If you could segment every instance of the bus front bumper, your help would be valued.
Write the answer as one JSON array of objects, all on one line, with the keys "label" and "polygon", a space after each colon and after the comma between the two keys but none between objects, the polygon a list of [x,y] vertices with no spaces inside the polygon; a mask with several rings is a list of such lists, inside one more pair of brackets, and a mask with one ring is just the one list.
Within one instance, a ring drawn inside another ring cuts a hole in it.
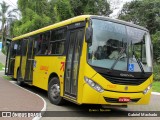
[{"label": "bus front bumper", "polygon": [[[133,104],[131,105],[136,104],[134,105],[142,104],[140,105],[145,104],[149,104],[151,92],[151,90],[150,90],[144,95],[142,92],[138,93],[128,93],[124,92],[126,93],[119,92],[105,91],[101,93],[98,92],[92,88],[87,84],[84,85],[83,93],[82,104],[101,104],[108,105],[106,104],[111,105],[126,105]],[[128,102],[119,102],[119,98],[128,98],[131,100]]]}]

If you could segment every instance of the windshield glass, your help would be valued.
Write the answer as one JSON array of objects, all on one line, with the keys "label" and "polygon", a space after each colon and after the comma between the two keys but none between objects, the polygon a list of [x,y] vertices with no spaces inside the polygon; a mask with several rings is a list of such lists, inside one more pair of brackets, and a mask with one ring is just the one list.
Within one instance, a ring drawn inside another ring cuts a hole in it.
[{"label": "windshield glass", "polygon": [[110,21],[106,21],[95,19],[93,19],[92,22],[93,34],[93,38],[92,43],[88,43],[88,63],[94,66],[105,68],[113,70],[117,70],[135,72],[151,72],[152,70],[151,48],[151,44],[149,35],[146,31],[135,28],[120,24],[111,22]]}]

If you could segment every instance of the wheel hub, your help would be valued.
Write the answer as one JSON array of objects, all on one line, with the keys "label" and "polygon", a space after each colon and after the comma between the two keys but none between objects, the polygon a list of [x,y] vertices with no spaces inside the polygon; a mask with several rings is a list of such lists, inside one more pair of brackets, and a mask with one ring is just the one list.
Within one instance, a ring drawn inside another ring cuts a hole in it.
[{"label": "wheel hub", "polygon": [[51,92],[49,93],[51,93],[51,97],[54,97],[52,98],[57,99],[59,97],[60,93],[60,88],[58,84],[54,84],[51,88]]}]

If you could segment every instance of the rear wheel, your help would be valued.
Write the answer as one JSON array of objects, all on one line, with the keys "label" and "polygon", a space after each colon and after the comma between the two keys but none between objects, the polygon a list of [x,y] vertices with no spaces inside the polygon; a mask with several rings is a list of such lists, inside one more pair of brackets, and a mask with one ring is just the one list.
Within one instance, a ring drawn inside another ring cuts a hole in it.
[{"label": "rear wheel", "polygon": [[18,70],[17,73],[17,83],[19,86],[23,86],[25,84],[23,83],[25,82],[21,81],[21,77],[20,70]]},{"label": "rear wheel", "polygon": [[50,81],[49,83],[48,90],[48,97],[51,103],[57,105],[62,105],[64,103],[64,99],[60,96],[60,83],[58,78],[57,77],[53,77]]}]

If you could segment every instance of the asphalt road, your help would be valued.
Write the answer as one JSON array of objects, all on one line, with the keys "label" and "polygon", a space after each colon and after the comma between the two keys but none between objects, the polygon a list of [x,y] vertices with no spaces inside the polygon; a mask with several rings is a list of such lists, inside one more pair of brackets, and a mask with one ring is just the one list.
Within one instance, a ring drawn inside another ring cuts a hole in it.
[{"label": "asphalt road", "polygon": [[[26,85],[22,88],[24,88],[33,92],[43,97],[45,100],[47,104],[47,111],[60,111],[62,112],[55,113],[51,112],[54,114],[58,114],[56,115],[60,117],[44,117],[40,119],[45,120],[53,120],[51,119],[58,120],[64,120],[62,119],[69,120],[95,120],[99,119],[104,120],[104,119],[111,120],[115,119],[120,120],[129,120],[127,119],[134,120],[159,120],[160,118],[157,117],[111,117],[110,114],[100,114],[93,112],[94,113],[90,115],[90,114],[83,112],[85,113],[76,113],[76,117],[65,117],[63,112],[61,111],[77,111],[81,110],[83,111],[91,109],[92,110],[98,110],[102,107],[98,105],[77,105],[73,103],[68,102],[67,101],[65,105],[61,106],[57,106],[50,103],[47,97],[47,92],[43,90],[33,86]],[[129,113],[126,111],[159,111],[160,113],[160,95],[152,95],[151,98],[150,104],[148,105],[140,105],[136,106],[132,105],[128,106],[128,108],[122,108],[106,109],[102,109],[103,110],[111,111],[112,115],[113,116],[120,116],[122,112],[123,113]],[[70,112],[69,113],[71,116],[75,113]],[[83,117],[80,117],[81,116]]]}]

